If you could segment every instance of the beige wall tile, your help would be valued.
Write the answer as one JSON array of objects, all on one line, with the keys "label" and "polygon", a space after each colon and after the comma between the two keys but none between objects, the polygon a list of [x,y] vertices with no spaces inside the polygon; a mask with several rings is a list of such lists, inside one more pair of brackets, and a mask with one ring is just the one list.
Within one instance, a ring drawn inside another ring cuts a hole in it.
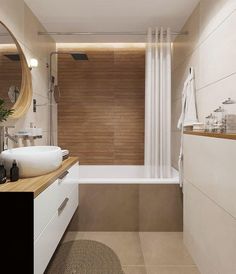
[{"label": "beige wall tile", "polygon": [[208,198],[190,183],[185,182],[184,189],[184,237],[185,243],[198,266],[201,273],[208,274],[224,274],[222,273],[232,274],[236,273],[236,262],[235,258],[236,250],[236,220],[230,216],[230,215]]},{"label": "beige wall tile", "polygon": [[187,77],[189,72],[189,68],[192,67],[194,68],[196,89],[198,89],[199,85],[199,49],[196,49],[193,53],[185,59],[184,58],[184,62],[173,71],[172,72],[172,102],[182,98],[182,93],[184,85],[184,83]]},{"label": "beige wall tile", "polygon": [[[29,8],[25,4],[23,0],[2,0],[0,14],[1,21],[6,24],[13,33],[20,43],[25,54],[26,58],[29,62],[30,58],[36,58],[39,62],[39,67],[32,70],[31,72],[32,76],[33,94],[33,98],[37,99],[37,104],[48,104],[48,70],[46,66],[49,57],[49,53],[55,49],[56,45],[52,38],[48,37],[39,37],[36,33],[40,30],[44,30],[44,28]],[[30,141],[24,142],[24,145],[30,145],[37,144],[46,145],[48,140],[48,106],[38,107],[37,113],[33,113],[31,106],[27,114],[18,120],[9,120],[6,125],[16,125],[15,131],[21,130],[29,126],[32,121],[35,126],[43,128],[43,139],[37,140],[33,142]],[[15,145],[10,142],[10,146]]]},{"label": "beige wall tile", "polygon": [[220,25],[208,38],[200,46],[200,57],[199,61],[200,67],[199,71],[200,75],[200,80],[199,87],[201,88],[212,83],[230,75],[231,74],[236,72],[236,63],[231,61],[236,59],[236,50],[235,45],[236,35],[234,31],[236,23],[236,12],[235,12]]},{"label": "beige wall tile", "polygon": [[[173,44],[173,50],[174,66],[172,76],[172,110],[174,111],[179,108],[175,104],[181,104],[181,101],[177,102],[176,100],[181,98],[183,85],[188,73],[189,67],[193,66],[195,69],[196,87],[197,91],[197,99],[200,119],[203,121],[205,116],[213,111],[213,106],[220,104],[221,98],[229,96],[234,97],[232,90],[234,83],[234,76],[227,79],[222,79],[236,72],[236,68],[234,60],[236,56],[234,30],[236,24],[235,19],[236,2],[233,0],[202,0],[187,21],[182,31],[189,30],[189,35],[182,37],[177,37]],[[172,152],[172,163],[178,156]],[[172,116],[172,123],[174,122]],[[232,110],[235,111],[234,107]]]},{"label": "beige wall tile", "polygon": [[214,138],[210,138],[198,136],[185,135],[184,140],[184,177],[204,193],[217,204],[223,208],[230,214],[236,218],[236,205],[235,200],[236,194],[235,173],[236,151],[236,144],[234,140],[229,140]]},{"label": "beige wall tile", "polygon": [[[231,99],[236,100],[235,88],[236,84],[236,74],[233,75],[223,80],[211,85],[204,88],[197,92],[197,102],[199,117],[200,122],[205,122],[205,117],[209,115],[211,113],[222,104],[222,102],[228,98],[233,98]],[[233,105],[225,105],[224,108],[227,114],[236,114],[236,104],[231,104]]]},{"label": "beige wall tile", "polygon": [[37,107],[37,112],[33,112],[33,105],[31,105],[30,109],[29,109],[27,114],[22,118],[16,121],[15,122],[16,129],[14,130],[19,130],[25,128],[29,128],[32,121],[33,125],[39,127],[43,129],[43,131],[48,131],[48,99],[35,93],[33,93],[33,99],[36,99],[37,104],[44,105]]},{"label": "beige wall tile", "polygon": [[27,5],[25,5],[24,8],[24,35],[25,33],[23,44],[29,49],[36,55],[41,59],[45,61],[48,60],[49,56],[49,51],[56,48],[55,47],[55,42],[52,37],[48,36],[40,36],[38,35],[38,31],[46,31],[46,30],[35,16]]},{"label": "beige wall tile", "polygon": [[181,134],[181,132],[179,131],[172,131],[171,138],[171,143],[172,159],[172,166],[176,169],[178,170],[178,162],[180,150]]},{"label": "beige wall tile", "polygon": [[182,92],[185,80],[186,80],[187,74],[187,69],[189,62],[189,60],[184,60],[184,62],[173,71],[172,72],[172,102],[178,100],[180,100],[182,97]]},{"label": "beige wall tile", "polygon": [[[184,218],[185,222],[184,229],[185,241],[203,274],[236,273],[234,261],[235,252],[234,248],[236,231],[233,219],[226,211],[235,216],[235,209],[234,164],[234,142],[199,137],[185,136],[189,140],[185,144],[185,177],[207,195],[205,196],[194,191],[185,189]],[[235,42],[236,38],[234,32],[236,21],[235,9],[236,5],[235,0],[200,0],[200,9],[195,11],[186,24],[186,26],[193,24],[191,29],[200,27],[199,36],[194,39],[196,44],[191,46],[195,50],[186,58],[189,51],[188,46],[193,41],[191,37],[185,37],[185,53],[178,51],[178,42],[174,52],[180,56],[174,56],[177,64],[173,73],[173,85],[172,99],[174,103],[181,95],[183,83],[186,78],[188,69],[191,64],[196,70],[197,103],[200,121],[204,123],[204,117],[212,112],[224,100],[229,97],[235,98],[235,76],[236,68],[234,60],[236,59]],[[178,159],[178,151],[175,147],[179,142],[179,136],[178,132],[172,132],[172,162],[175,167]],[[229,113],[236,113],[235,105],[226,107]],[[172,105],[174,112],[178,108],[177,103]],[[185,184],[184,188],[190,189]],[[219,207],[225,207],[225,211]]]},{"label": "beige wall tile", "polygon": [[188,32],[188,35],[181,36],[177,37],[174,43],[174,50],[173,65],[173,69],[177,68],[180,64],[182,64],[185,59],[190,55],[191,55],[195,48],[198,43],[199,36],[200,32],[200,3],[194,10],[192,14],[189,18],[182,29],[183,32]]},{"label": "beige wall tile", "polygon": [[177,126],[179,118],[181,114],[182,108],[182,99],[180,99],[182,98],[178,99],[172,102],[172,108],[171,119],[171,123],[172,131],[178,131]]},{"label": "beige wall tile", "polygon": [[1,4],[0,15],[1,20],[12,32],[19,41],[24,41],[24,0],[1,0]]},{"label": "beige wall tile", "polygon": [[199,42],[200,42],[204,41],[216,28],[220,26],[225,19],[234,11],[236,7],[236,3],[235,0],[202,0],[200,3],[200,31],[201,37],[200,35]]}]

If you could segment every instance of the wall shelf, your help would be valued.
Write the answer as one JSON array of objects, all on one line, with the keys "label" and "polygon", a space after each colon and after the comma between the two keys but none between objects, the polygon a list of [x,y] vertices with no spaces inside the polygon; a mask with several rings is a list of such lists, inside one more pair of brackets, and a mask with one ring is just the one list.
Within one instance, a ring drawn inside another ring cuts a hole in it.
[{"label": "wall shelf", "polygon": [[184,134],[200,136],[216,138],[227,139],[236,140],[236,133],[221,133],[211,132],[199,131],[195,131],[187,130],[189,131],[184,131]]}]

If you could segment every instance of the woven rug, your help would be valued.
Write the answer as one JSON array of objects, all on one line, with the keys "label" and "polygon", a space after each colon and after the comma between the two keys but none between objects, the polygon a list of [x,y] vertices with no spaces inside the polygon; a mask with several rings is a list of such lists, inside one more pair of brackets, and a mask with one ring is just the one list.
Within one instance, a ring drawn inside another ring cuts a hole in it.
[{"label": "woven rug", "polygon": [[61,244],[55,253],[45,273],[48,274],[125,274],[122,270],[121,264],[119,259],[112,249],[105,245],[101,243],[96,241],[86,240],[78,240],[76,241],[72,241]]}]

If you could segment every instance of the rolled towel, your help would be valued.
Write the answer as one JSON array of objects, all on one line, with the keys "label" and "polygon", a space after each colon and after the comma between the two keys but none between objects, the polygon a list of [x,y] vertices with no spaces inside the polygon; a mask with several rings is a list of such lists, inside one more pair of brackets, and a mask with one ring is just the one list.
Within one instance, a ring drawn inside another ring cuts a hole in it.
[{"label": "rolled towel", "polygon": [[63,160],[67,159],[69,156],[69,150],[61,150],[62,152],[62,156]]}]

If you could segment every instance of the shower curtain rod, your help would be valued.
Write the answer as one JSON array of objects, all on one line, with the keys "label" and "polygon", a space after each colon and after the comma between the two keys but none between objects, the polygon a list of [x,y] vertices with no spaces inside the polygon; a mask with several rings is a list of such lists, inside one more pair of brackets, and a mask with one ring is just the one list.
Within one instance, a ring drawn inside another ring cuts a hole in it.
[{"label": "shower curtain rod", "polygon": [[[48,35],[65,36],[70,36],[87,35],[85,36],[94,35],[124,35],[139,36],[143,36],[147,35],[147,32],[38,32],[38,35]],[[188,32],[178,32],[174,31],[170,33],[174,36],[188,35]],[[165,32],[166,34],[166,31]]]}]

